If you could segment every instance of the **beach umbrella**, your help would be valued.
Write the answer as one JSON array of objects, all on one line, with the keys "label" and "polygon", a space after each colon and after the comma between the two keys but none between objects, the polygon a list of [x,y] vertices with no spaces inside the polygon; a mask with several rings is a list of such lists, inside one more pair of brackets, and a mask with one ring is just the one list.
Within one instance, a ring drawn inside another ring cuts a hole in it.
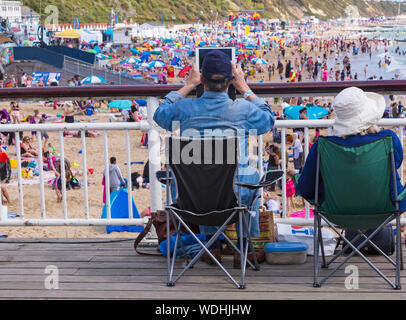
[{"label": "beach umbrella", "polygon": [[151,53],[150,51],[145,51],[147,52],[142,53],[141,57],[140,57],[142,62],[147,61],[149,60]]},{"label": "beach umbrella", "polygon": [[96,55],[97,58],[101,60],[104,60],[108,58],[109,57],[103,54],[100,53]]},{"label": "beach umbrella", "polygon": [[154,60],[156,61],[152,61],[149,65],[150,68],[155,68],[166,67],[166,65],[163,61],[159,60]]},{"label": "beach umbrella", "polygon": [[132,102],[130,101],[132,100],[115,100],[111,102],[106,105],[111,108],[120,109],[131,109]]},{"label": "beach umbrella", "polygon": [[128,49],[132,52],[133,55],[137,55],[140,54],[140,51],[135,48],[130,48],[132,49]]},{"label": "beach umbrella", "polygon": [[131,58],[128,58],[124,60],[121,62],[119,63],[122,64],[129,64],[140,63],[141,61],[142,60],[133,57],[129,57]]},{"label": "beach umbrella", "polygon": [[154,55],[161,55],[162,53],[163,52],[159,51],[154,50],[154,51],[149,52]]},{"label": "beach umbrella", "polygon": [[299,120],[300,112],[303,108],[306,108],[308,113],[309,119],[310,120],[319,119],[328,116],[329,113],[327,109],[322,107],[317,106],[311,107],[304,107],[300,105],[298,106],[294,106],[286,107],[284,110],[284,114],[291,120]]},{"label": "beach umbrella", "polygon": [[98,76],[90,76],[85,78],[84,78],[82,82],[84,84],[99,84],[108,82],[103,78]]},{"label": "beach umbrella", "polygon": [[263,65],[267,64],[268,63],[264,60],[260,58],[255,58],[251,60],[253,61],[252,62],[256,64]]}]

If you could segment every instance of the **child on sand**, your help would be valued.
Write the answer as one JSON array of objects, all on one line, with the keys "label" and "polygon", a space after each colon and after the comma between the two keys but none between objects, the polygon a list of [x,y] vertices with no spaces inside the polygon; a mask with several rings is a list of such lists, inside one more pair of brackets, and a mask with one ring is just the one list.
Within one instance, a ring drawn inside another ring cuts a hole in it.
[{"label": "child on sand", "polygon": [[292,169],[287,172],[287,174],[286,189],[286,196],[288,199],[288,212],[290,209],[290,207],[289,202],[294,210],[295,209],[296,209],[295,203],[293,199],[293,197],[295,193],[295,186],[294,179],[295,171]]}]

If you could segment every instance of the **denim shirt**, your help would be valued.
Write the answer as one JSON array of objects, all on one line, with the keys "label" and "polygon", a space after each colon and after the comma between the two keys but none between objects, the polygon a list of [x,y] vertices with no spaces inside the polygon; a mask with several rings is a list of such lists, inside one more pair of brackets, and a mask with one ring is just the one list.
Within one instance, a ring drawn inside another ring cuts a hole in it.
[{"label": "denim shirt", "polygon": [[261,135],[271,130],[274,124],[274,117],[271,109],[267,103],[261,98],[255,98],[250,101],[239,99],[232,101],[226,92],[216,92],[206,91],[200,98],[184,98],[179,92],[175,91],[169,93],[154,114],[154,121],[161,127],[169,131],[174,131],[180,127],[180,134],[189,136],[193,131],[189,129],[195,129],[201,136],[222,135],[226,135],[227,131],[231,131],[235,134],[241,136],[241,157],[240,162],[245,168],[248,160],[246,156],[247,142],[248,135]]}]

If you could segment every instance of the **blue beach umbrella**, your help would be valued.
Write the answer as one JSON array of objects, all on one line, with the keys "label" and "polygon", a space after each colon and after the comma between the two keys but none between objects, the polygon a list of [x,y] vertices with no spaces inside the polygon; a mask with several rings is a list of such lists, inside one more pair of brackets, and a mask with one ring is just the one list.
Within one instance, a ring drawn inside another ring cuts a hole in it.
[{"label": "blue beach umbrella", "polygon": [[322,118],[328,116],[328,110],[325,108],[317,106],[311,107],[305,107],[298,105],[300,106],[294,106],[286,107],[284,110],[284,114],[291,120],[299,120],[300,112],[301,109],[306,108],[309,116],[309,120],[313,120]]},{"label": "blue beach umbrella", "polygon": [[107,82],[104,78],[97,76],[90,76],[85,78],[84,78],[82,82],[84,84],[98,84],[107,83]]},{"label": "blue beach umbrella", "polygon": [[109,103],[108,102],[108,107],[118,109],[131,109],[132,102],[129,100],[116,100]]},{"label": "blue beach umbrella", "polygon": [[119,63],[122,64],[129,64],[140,63],[141,61],[141,60],[134,57],[129,57],[131,58],[128,58],[124,60],[121,62]]},{"label": "blue beach umbrella", "polygon": [[253,61],[252,62],[255,64],[263,65],[267,64],[267,61],[263,60],[265,59],[259,58],[255,58],[251,60]]},{"label": "blue beach umbrella", "polygon": [[154,60],[156,61],[152,61],[149,65],[150,68],[153,68],[166,67],[166,65],[163,61],[159,60]]}]

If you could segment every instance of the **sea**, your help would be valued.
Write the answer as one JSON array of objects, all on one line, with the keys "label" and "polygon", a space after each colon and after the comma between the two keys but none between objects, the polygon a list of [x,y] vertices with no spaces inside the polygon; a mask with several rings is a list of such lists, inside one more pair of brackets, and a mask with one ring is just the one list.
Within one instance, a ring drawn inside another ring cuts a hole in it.
[{"label": "sea", "polygon": [[[379,79],[388,80],[396,79],[396,75],[398,75],[398,79],[406,79],[406,25],[395,25],[393,26],[382,26],[371,28],[367,28],[361,29],[352,35],[352,39],[358,39],[361,35],[370,39],[386,40],[390,40],[387,53],[383,47],[377,51],[373,50],[371,57],[367,54],[357,54],[359,55],[350,54],[352,76],[356,73],[358,74],[358,80],[365,80],[375,76]],[[335,63],[335,59],[330,59],[328,62],[328,68],[334,67]],[[389,57],[391,61],[390,65],[385,65],[385,57]],[[364,73],[364,69],[367,64],[367,75],[366,79]],[[399,47],[400,54],[394,51]],[[343,57],[340,57],[339,62],[342,64]],[[381,67],[379,67],[379,62],[381,62]],[[404,50],[405,55],[402,54]]]}]

